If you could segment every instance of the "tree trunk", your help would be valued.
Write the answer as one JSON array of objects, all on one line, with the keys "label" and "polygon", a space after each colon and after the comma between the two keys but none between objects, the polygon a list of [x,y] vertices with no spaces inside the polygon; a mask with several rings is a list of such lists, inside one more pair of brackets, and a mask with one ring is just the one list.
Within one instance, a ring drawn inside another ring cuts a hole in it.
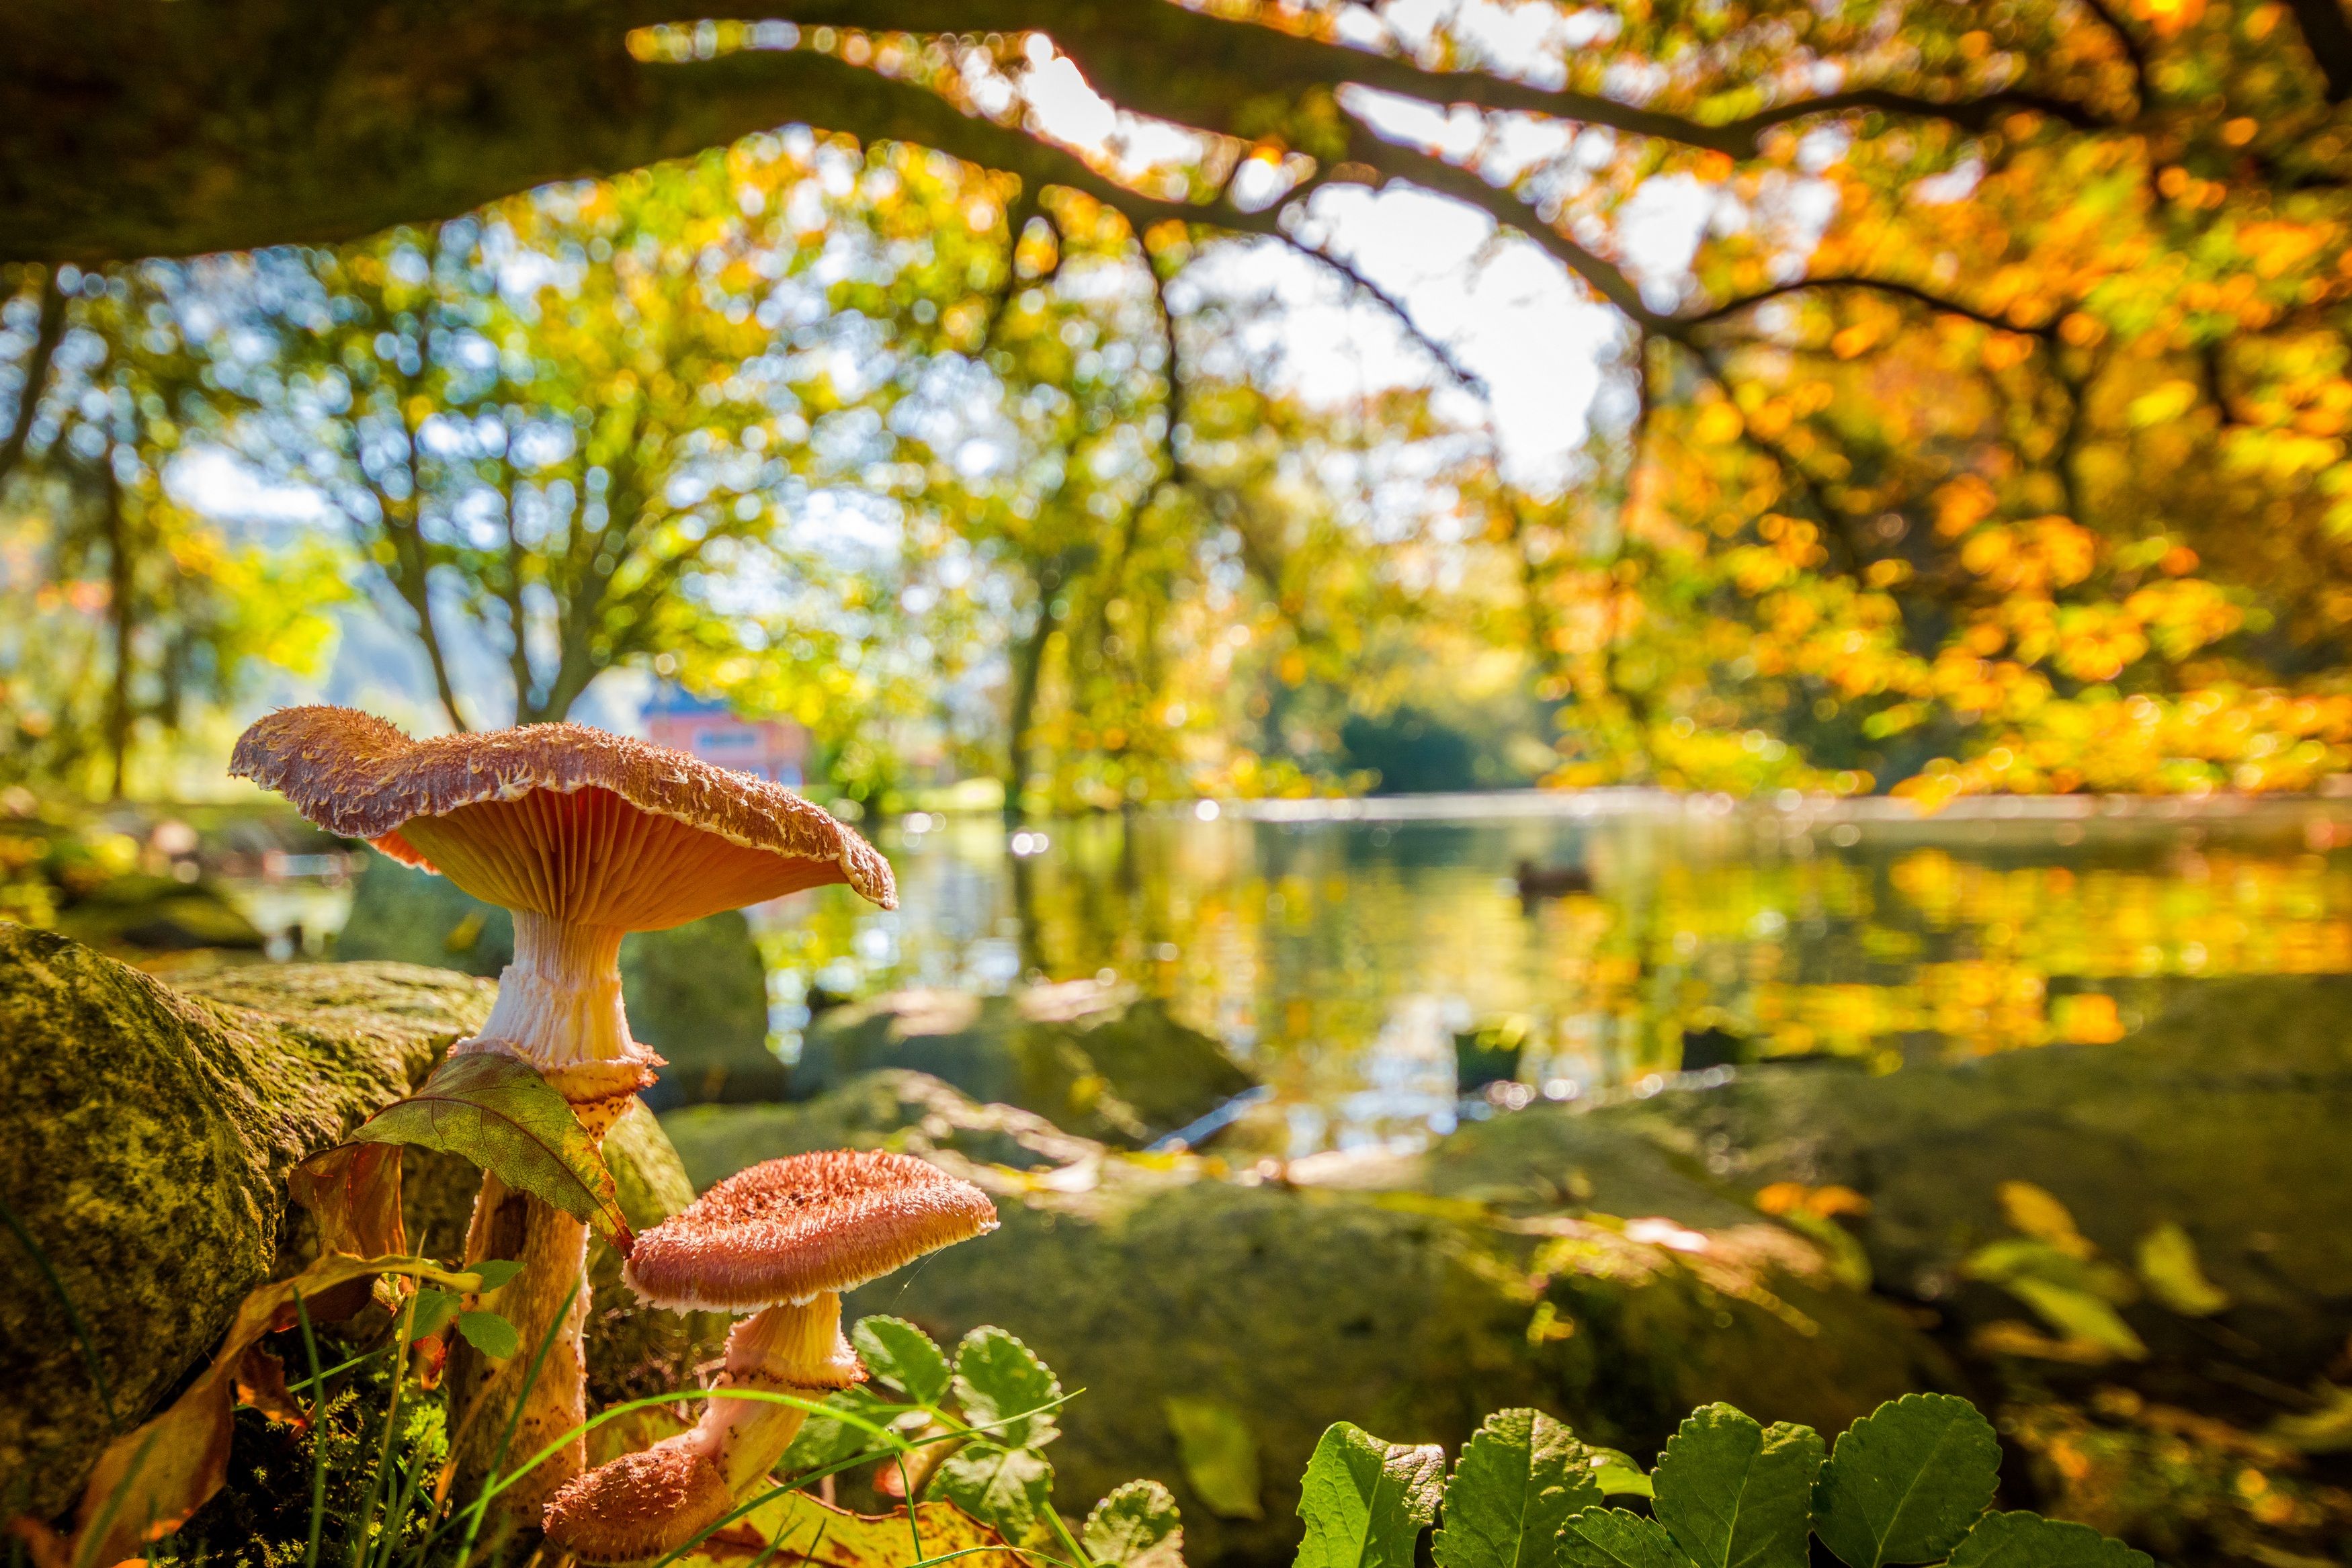
[{"label": "tree trunk", "polygon": [[133,627],[131,603],[132,572],[120,484],[113,470],[110,448],[103,475],[103,528],[109,559],[110,597],[108,610],[112,643],[112,664],[106,732],[112,762],[109,800],[121,800],[125,793],[128,747],[131,739],[131,666]]},{"label": "tree trunk", "polygon": [[9,475],[22,460],[47,382],[49,367],[67,324],[67,300],[59,283],[58,269],[52,267],[45,273],[36,339],[27,359],[13,422],[5,438],[0,440],[0,488],[5,488]]},{"label": "tree trunk", "polygon": [[1047,646],[1059,621],[1054,609],[1060,574],[1049,571],[1039,578],[1040,602],[1035,626],[1017,652],[1010,711],[1003,811],[1007,825],[1016,825],[1025,821],[1023,796],[1032,753],[1029,737]]}]

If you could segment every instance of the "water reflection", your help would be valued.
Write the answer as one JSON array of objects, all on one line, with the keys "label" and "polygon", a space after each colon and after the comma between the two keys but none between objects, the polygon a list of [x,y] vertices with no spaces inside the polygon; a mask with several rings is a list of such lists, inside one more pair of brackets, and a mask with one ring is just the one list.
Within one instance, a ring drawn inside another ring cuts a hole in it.
[{"label": "water reflection", "polygon": [[[2062,1041],[2116,1041],[2183,985],[2231,974],[2352,972],[2352,818],[2335,801],[2209,807],[1996,803],[1923,823],[1900,807],[1828,818],[1809,808],[1608,796],[1576,808],[1521,801],[1421,804],[1415,815],[1291,821],[1170,814],[1052,824],[1013,843],[992,821],[919,818],[882,837],[900,873],[901,910],[874,913],[835,890],[787,901],[761,921],[777,987],[775,1020],[788,1051],[806,1017],[807,987],[847,996],[912,984],[1002,991],[1023,978],[1107,974],[1136,981],[1224,1040],[1273,1089],[1241,1137],[1276,1154],[1423,1140],[1457,1115],[1455,1034],[1486,1027],[1526,1041],[1512,1094],[1564,1098],[1643,1084],[1657,1075],[1733,1056],[1837,1056],[1874,1071]],[[1591,890],[1526,897],[1513,873],[1521,865],[1589,870]]]}]

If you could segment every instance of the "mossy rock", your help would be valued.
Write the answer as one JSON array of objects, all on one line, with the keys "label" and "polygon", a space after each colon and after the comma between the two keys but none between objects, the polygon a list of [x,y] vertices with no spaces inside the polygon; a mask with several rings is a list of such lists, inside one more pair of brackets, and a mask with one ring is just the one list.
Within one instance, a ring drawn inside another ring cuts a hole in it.
[{"label": "mossy rock", "polygon": [[697,1106],[664,1113],[660,1123],[697,1190],[765,1159],[829,1148],[887,1149],[928,1155],[947,1151],[972,1162],[1021,1170],[1056,1168],[1103,1152],[1102,1145],[1060,1130],[1036,1114],[1006,1105],[979,1103],[934,1077],[904,1070],[887,1070],[862,1075],[834,1092],[803,1103],[757,1106]]},{"label": "mossy rock", "polygon": [[[1297,1478],[1325,1426],[1347,1418],[1396,1440],[1458,1445],[1491,1409],[1531,1403],[1560,1414],[1587,1437],[1647,1453],[1695,1403],[1725,1398],[1769,1419],[1800,1419],[1834,1430],[1885,1398],[1944,1379],[1936,1348],[1884,1304],[1834,1284],[1809,1243],[1684,1183],[1707,1207],[1648,1240],[1612,1221],[1552,1215],[1537,1223],[1424,1194],[1244,1184],[1219,1178],[1214,1161],[1124,1155],[1001,1106],[977,1106],[940,1083],[896,1072],[856,1082],[801,1107],[695,1107],[663,1119],[690,1172],[706,1183],[754,1158],[845,1143],[920,1154],[994,1192],[1003,1228],[860,1290],[847,1311],[908,1316],[948,1343],[975,1326],[995,1322],[1024,1339],[1082,1396],[1062,1411],[1063,1438],[1052,1449],[1060,1496],[1089,1499],[1136,1475],[1158,1477],[1178,1490],[1193,1562],[1276,1563],[1295,1550]],[[1257,1461],[1254,1494],[1189,1468],[1170,1416],[1172,1399],[1185,1420],[1239,1435]],[[983,1165],[970,1155],[1011,1145],[1016,1160]]]},{"label": "mossy rock", "polygon": [[[2219,980],[2196,988],[2139,1033],[2108,1046],[2054,1046],[1879,1077],[1761,1065],[1717,1088],[1666,1090],[1647,1099],[1587,1112],[1538,1108],[1465,1128],[1431,1154],[1422,1181],[1437,1192],[1540,1208],[1581,1175],[1597,1207],[1612,1203],[1610,1184],[1632,1170],[1670,1171],[1735,1203],[1770,1181],[1846,1185],[1872,1201],[1855,1230],[1882,1287],[1929,1301],[1959,1324],[2026,1314],[2003,1294],[1958,1282],[1959,1264],[1978,1246],[2009,1234],[1997,1197],[2002,1182],[2029,1181],[2057,1197],[2092,1243],[2128,1269],[2143,1236],[2168,1220],[2189,1231],[2207,1275],[2234,1300],[2218,1325],[2266,1351],[2271,1375],[2300,1383],[2340,1351],[2352,1320],[2352,1164],[2342,1149],[2352,1119],[2352,978],[2294,977]],[[2160,1358],[2210,1359],[2210,1331],[2145,1302],[2125,1312]]]},{"label": "mossy rock", "polygon": [[1255,1080],[1213,1039],[1172,1019],[1160,1000],[1139,998],[1130,988],[1078,981],[1031,988],[1014,997],[985,997],[953,991],[902,991],[825,1013],[810,1029],[791,1080],[796,1095],[820,1094],[869,1072],[891,1068],[929,1074],[980,1101],[1031,1110],[1068,1131],[1123,1146],[1139,1146],[1181,1128],[1251,1086]]},{"label": "mossy rock", "polygon": [[[780,1100],[787,1091],[788,1070],[767,1048],[767,998],[764,969],[744,915],[732,910],[672,930],[633,934],[624,941],[621,956],[624,994],[633,1034],[662,1053],[669,1062],[645,1098],[658,1108],[695,1103]],[[350,916],[335,941],[335,956],[346,960],[390,960],[440,966],[494,978],[513,958],[512,920],[509,912],[472,898],[447,880],[373,854],[356,889]]]},{"label": "mossy rock", "polygon": [[[56,935],[0,923],[0,1068],[11,1088],[0,1105],[0,1193],[20,1234],[0,1239],[13,1288],[0,1301],[0,1473],[22,1490],[0,1504],[49,1514],[64,1504],[109,1435],[110,1418],[64,1302],[79,1314],[117,1422],[133,1423],[216,1342],[240,1298],[278,1266],[287,1172],[424,1077],[446,1044],[480,1025],[490,988],[466,977],[399,966],[343,967],[323,980],[298,971],[296,1018],[172,990],[145,975]],[[222,990],[246,1004],[261,999],[267,969],[227,974]],[[26,1238],[45,1254],[55,1285],[25,1249]]]}]

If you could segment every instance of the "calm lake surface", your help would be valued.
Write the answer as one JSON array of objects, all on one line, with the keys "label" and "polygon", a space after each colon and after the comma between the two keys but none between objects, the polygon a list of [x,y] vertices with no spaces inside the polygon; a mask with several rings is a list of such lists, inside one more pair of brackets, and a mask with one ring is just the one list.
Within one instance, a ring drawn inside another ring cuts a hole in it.
[{"label": "calm lake surface", "polygon": [[[834,888],[752,912],[771,971],[772,1043],[787,1058],[798,1052],[809,987],[856,997],[911,986],[1004,991],[1030,977],[1119,979],[1167,998],[1178,1016],[1221,1037],[1271,1091],[1227,1139],[1235,1153],[1299,1155],[1328,1148],[1417,1145],[1486,1103],[1457,1093],[1455,1034],[1481,1029],[1524,1044],[1517,1083],[1490,1090],[1488,1102],[1651,1092],[1684,1065],[1686,1037],[1752,1056],[1836,1055],[1875,1071],[2063,1041],[2115,1045],[2119,1073],[2130,1071],[2128,1034],[2180,988],[2230,976],[2352,971],[2352,800],[1973,800],[1926,820],[1903,802],[1765,801],[1602,790],[1577,796],[1424,797],[1349,802],[1276,802],[1055,823],[1010,837],[993,818],[908,816],[875,835],[898,869],[902,907],[882,913]],[[349,894],[296,881],[247,894],[266,931],[300,917],[313,941],[338,924]],[[1521,862],[1560,875],[1554,894],[1526,899],[1513,878]]]},{"label": "calm lake surface", "polygon": [[[1482,1106],[1457,1094],[1455,1033],[1484,1028],[1525,1042],[1517,1084],[1489,1092],[1497,1100],[1651,1092],[1683,1065],[1686,1034],[1762,1057],[1834,1054],[1875,1071],[2063,1041],[2113,1044],[2183,987],[2227,976],[2352,971],[2352,801],[1977,800],[1927,820],[1899,801],[1765,803],[1605,790],[1580,797],[1503,796],[1297,802],[1053,824],[1010,839],[993,821],[912,817],[878,835],[898,871],[902,908],[882,914],[833,889],[761,911],[779,1050],[796,1051],[804,981],[858,996],[909,985],[1003,990],[1027,976],[1120,978],[1169,999],[1177,1015],[1220,1036],[1272,1090],[1236,1134],[1245,1150],[1296,1156],[1323,1149],[1417,1145]],[[1521,862],[1590,876],[1553,896],[1523,897],[1513,875]]]}]

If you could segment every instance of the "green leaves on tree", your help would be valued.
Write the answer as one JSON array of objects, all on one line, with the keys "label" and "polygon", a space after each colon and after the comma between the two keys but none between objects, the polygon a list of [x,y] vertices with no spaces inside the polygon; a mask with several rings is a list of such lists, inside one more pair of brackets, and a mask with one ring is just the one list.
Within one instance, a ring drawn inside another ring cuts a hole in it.
[{"label": "green leaves on tree", "polygon": [[949,1361],[935,1343],[917,1326],[898,1318],[877,1314],[858,1322],[852,1334],[853,1345],[872,1376],[900,1390],[916,1404],[937,1405],[947,1396],[953,1381]]},{"label": "green leaves on tree", "polygon": [[[529,1193],[584,1221],[625,1256],[635,1240],[618,1203],[616,1186],[596,1146],[563,1097],[527,1064],[503,1054],[482,1052],[451,1057],[415,1093],[376,1113],[352,1134],[355,1144],[411,1145],[462,1155],[498,1177],[510,1188]],[[342,1157],[348,1144],[307,1161],[304,1169]]]},{"label": "green leaves on tree", "polygon": [[1768,1428],[1727,1404],[1704,1406],[1685,1421],[1661,1455],[1654,1479],[1656,1516],[1688,1557],[1702,1568],[1806,1568],[1812,1488],[1823,1464],[1823,1442],[1812,1428],[1782,1423]]},{"label": "green leaves on tree", "polygon": [[1389,1444],[1344,1421],[1329,1427],[1318,1444],[1304,1477],[1298,1511],[1307,1527],[1294,1568],[1412,1568],[1419,1531],[1433,1520],[1444,1487],[1444,1457],[1438,1447]]},{"label": "green leaves on tree", "polygon": [[1434,1535],[1432,1552],[1439,1568],[1541,1568],[1554,1558],[1559,1529],[1570,1514],[1602,1501],[1584,1448],[1566,1426],[1538,1410],[1507,1409],[1488,1417],[1462,1451],[1446,1494],[1444,1526]]},{"label": "green leaves on tree", "polygon": [[1852,1568],[1939,1562],[1951,1552],[1994,1497],[2000,1452],[1992,1427],[1968,1401],[1948,1395],[1915,1394],[1884,1405],[1839,1437],[1814,1492],[1814,1528],[1827,1546]]}]

